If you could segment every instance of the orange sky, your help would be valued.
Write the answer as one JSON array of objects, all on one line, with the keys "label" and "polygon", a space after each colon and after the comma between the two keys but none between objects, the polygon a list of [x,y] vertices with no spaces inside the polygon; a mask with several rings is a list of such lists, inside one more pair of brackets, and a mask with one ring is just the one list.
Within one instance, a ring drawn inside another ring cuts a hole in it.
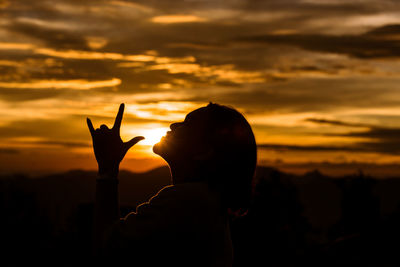
[{"label": "orange sky", "polygon": [[54,172],[80,168],[96,169],[85,119],[90,116],[96,127],[103,123],[111,125],[120,103],[126,104],[121,134],[125,140],[137,135],[144,135],[148,139],[128,153],[122,168],[137,171],[144,171],[166,163],[151,153],[151,146],[167,129],[171,122],[183,120],[185,115],[192,110],[205,105],[210,101],[233,106],[243,112],[253,127],[259,147],[259,163],[297,172],[320,168],[330,173],[349,173],[361,168],[376,174],[399,174],[395,164],[400,163],[400,75],[399,53],[400,19],[400,2],[386,0],[346,1],[342,0],[206,1],[127,1],[54,1],[0,0],[0,173],[20,172],[33,173]]}]

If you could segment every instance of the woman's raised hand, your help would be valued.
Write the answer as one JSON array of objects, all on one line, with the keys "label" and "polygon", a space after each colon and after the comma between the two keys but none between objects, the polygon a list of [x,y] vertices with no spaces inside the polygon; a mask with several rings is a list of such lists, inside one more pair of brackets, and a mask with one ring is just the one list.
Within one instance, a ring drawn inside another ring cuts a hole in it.
[{"label": "woman's raised hand", "polygon": [[134,145],[145,138],[142,136],[138,136],[133,138],[127,142],[123,142],[120,136],[120,129],[123,116],[124,108],[124,104],[122,103],[119,108],[113,127],[110,129],[105,125],[103,124],[95,130],[91,121],[88,117],[87,120],[87,124],[92,137],[94,151],[97,162],[98,162],[99,172],[100,175],[105,175],[116,178],[118,174],[119,169],[119,165],[122,160],[129,149]]}]

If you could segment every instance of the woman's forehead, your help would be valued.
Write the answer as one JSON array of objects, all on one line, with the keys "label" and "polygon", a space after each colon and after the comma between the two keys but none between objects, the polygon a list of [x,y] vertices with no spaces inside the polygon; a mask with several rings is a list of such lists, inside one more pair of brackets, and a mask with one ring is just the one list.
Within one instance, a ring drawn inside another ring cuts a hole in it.
[{"label": "woman's forehead", "polygon": [[193,111],[192,111],[186,115],[185,120],[191,120],[195,119],[195,120],[199,119],[203,119],[207,118],[209,114],[209,109],[208,111],[207,107],[202,107]]}]

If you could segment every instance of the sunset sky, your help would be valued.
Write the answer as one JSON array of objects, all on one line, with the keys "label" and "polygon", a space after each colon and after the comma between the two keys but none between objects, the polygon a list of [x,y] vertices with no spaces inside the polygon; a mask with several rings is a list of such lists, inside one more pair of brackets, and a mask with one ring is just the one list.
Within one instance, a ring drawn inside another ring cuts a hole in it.
[{"label": "sunset sky", "polygon": [[126,105],[121,131],[124,141],[141,134],[149,139],[131,149],[120,167],[134,171],[143,171],[166,164],[151,152],[151,144],[163,135],[171,122],[183,120],[187,113],[211,101],[235,107],[246,116],[253,128],[258,145],[259,164],[277,167],[291,172],[303,172],[318,168],[332,174],[353,172],[361,168],[376,174],[400,174],[400,114],[400,1],[392,0],[246,0],[188,0],[184,1],[72,0],[0,0],[0,173],[21,172],[31,173],[54,172],[72,169],[95,169],[96,165],[85,120],[89,116],[96,128],[105,123],[111,126],[121,102]]}]

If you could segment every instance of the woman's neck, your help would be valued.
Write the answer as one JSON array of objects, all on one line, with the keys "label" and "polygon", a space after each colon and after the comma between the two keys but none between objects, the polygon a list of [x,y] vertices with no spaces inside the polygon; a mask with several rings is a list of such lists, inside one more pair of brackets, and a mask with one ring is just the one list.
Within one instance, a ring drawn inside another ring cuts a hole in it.
[{"label": "woman's neck", "polygon": [[206,181],[207,176],[204,171],[205,170],[199,170],[195,168],[189,164],[185,164],[184,163],[180,164],[170,164],[170,168],[172,179],[173,184],[185,183],[190,182],[197,182]]}]

